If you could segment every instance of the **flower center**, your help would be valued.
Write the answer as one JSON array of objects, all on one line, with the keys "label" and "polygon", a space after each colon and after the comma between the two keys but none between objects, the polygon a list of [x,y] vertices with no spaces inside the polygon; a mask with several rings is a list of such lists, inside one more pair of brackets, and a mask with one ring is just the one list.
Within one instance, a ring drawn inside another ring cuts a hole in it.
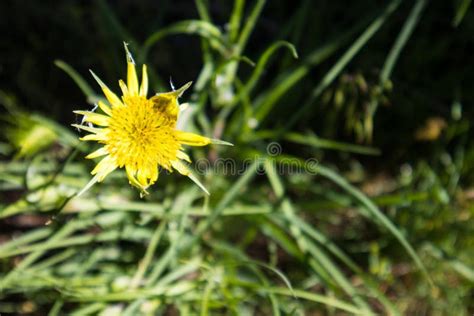
[{"label": "flower center", "polygon": [[106,147],[111,156],[115,158],[119,167],[126,165],[135,170],[143,168],[156,168],[157,164],[167,169],[171,168],[170,161],[176,160],[176,155],[181,146],[174,133],[176,124],[176,120],[165,113],[162,109],[155,106],[153,102],[142,96],[135,95],[122,98],[126,106],[113,108],[107,134]]}]

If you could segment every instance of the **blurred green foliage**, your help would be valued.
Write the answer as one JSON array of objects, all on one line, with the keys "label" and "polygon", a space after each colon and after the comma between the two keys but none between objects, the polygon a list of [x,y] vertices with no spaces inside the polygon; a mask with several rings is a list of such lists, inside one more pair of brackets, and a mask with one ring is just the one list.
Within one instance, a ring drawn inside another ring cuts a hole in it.
[{"label": "blurred green foliage", "polygon": [[[474,253],[473,211],[474,154],[472,120],[474,64],[470,62],[473,46],[474,20],[470,0],[449,1],[388,1],[384,2],[284,1],[64,1],[6,1],[0,3],[0,24],[4,38],[0,44],[0,103],[3,109],[0,172],[0,313],[32,315],[299,315],[380,314],[405,315],[469,315],[473,313]],[[200,175],[212,195],[208,198],[186,180],[173,175],[161,177],[149,196],[142,200],[119,171],[81,197],[74,196],[89,180],[93,163],[82,158],[94,147],[77,142],[78,132],[68,125],[78,123],[71,110],[91,108],[100,96],[87,69],[94,69],[111,88],[125,74],[123,41],[128,42],[139,63],[148,63],[152,91],[168,91],[170,77],[178,85],[193,79],[193,92],[183,97],[191,106],[184,122],[187,129],[235,143],[233,148],[194,149],[193,161],[231,159],[241,168],[250,159],[242,175],[210,170]],[[288,160],[305,166],[304,172],[280,171]],[[277,154],[268,150],[271,144],[279,145]]]}]

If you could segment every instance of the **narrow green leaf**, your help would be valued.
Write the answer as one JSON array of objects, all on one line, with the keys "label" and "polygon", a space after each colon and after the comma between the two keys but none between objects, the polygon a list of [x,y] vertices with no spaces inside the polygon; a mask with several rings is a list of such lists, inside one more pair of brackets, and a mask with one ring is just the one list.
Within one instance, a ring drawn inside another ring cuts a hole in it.
[{"label": "narrow green leaf", "polygon": [[211,46],[223,53],[225,53],[227,49],[223,43],[222,34],[218,28],[212,24],[201,20],[188,20],[175,23],[160,30],[154,33],[147,38],[143,46],[139,56],[139,61],[144,62],[152,46],[162,39],[170,35],[185,34],[198,35],[208,40]]},{"label": "narrow green leaf", "polygon": [[355,306],[351,304],[337,299],[333,297],[326,296],[317,294],[310,292],[305,291],[296,289],[292,291],[285,288],[278,288],[274,287],[260,290],[265,291],[272,293],[287,296],[295,296],[302,299],[308,300],[313,302],[320,303],[330,306],[358,315],[367,315],[367,312],[362,309],[360,309]]},{"label": "narrow green leaf", "polygon": [[239,36],[236,48],[237,50],[237,54],[240,55],[241,51],[242,53],[252,32],[255,27],[259,17],[261,13],[266,2],[266,0],[257,0],[250,14],[246,19],[246,23],[243,28]]},{"label": "narrow green leaf", "polygon": [[326,74],[318,85],[315,87],[305,103],[294,113],[285,126],[285,130],[290,130],[305,113],[310,109],[314,102],[321,94],[337,77],[347,65],[367,43],[382,26],[391,14],[397,9],[401,2],[401,0],[392,0],[386,8],[368,27],[357,39],[337,62],[333,66]]},{"label": "narrow green leaf", "polygon": [[[303,235],[301,229],[296,225],[290,224],[289,230],[302,251],[312,255],[315,261],[317,261],[319,265],[328,272],[347,294],[351,296],[356,304],[362,308],[367,314],[372,314],[369,306],[367,302],[363,300],[351,283],[344,275],[337,266],[325,253],[319,246],[309,241]],[[278,199],[281,200],[281,206],[284,214],[288,221],[292,223],[292,218],[297,216],[290,200],[284,196],[284,187],[282,182],[276,171],[275,166],[270,159],[266,159],[264,164],[266,172],[272,187]]]},{"label": "narrow green leaf", "polygon": [[472,1],[470,0],[461,0],[461,1],[456,11],[455,18],[454,16],[453,22],[453,26],[458,27],[464,18],[470,6]]},{"label": "narrow green leaf", "polygon": [[229,38],[230,42],[234,43],[236,41],[240,28],[240,27],[245,0],[235,0],[234,2],[234,6],[232,11],[230,20],[229,25]]},{"label": "narrow green leaf", "polygon": [[382,69],[380,76],[381,82],[383,83],[388,80],[399,57],[403,49],[414,30],[416,26],[420,19],[422,11],[426,5],[427,0],[417,0],[413,7],[402,28],[396,40],[387,57]]},{"label": "narrow green leaf", "polygon": [[89,100],[95,99],[96,95],[94,91],[79,73],[78,73],[69,65],[63,61],[61,60],[55,60],[54,62],[57,67],[58,67],[67,73],[73,80],[78,86],[84,94]]},{"label": "narrow green leaf", "polygon": [[321,149],[328,149],[339,150],[339,151],[355,153],[369,155],[380,155],[380,150],[376,148],[346,143],[321,138],[315,135],[311,134],[307,134],[303,135],[298,133],[291,132],[284,135],[283,138],[288,141]]},{"label": "narrow green leaf", "polygon": [[207,1],[203,0],[195,0],[195,4],[198,11],[200,17],[203,21],[211,23],[212,22],[208,9],[208,5]]},{"label": "narrow green leaf", "polygon": [[280,98],[306,76],[307,76],[312,68],[318,65],[331,56],[350,39],[356,29],[358,31],[358,25],[341,36],[337,37],[321,47],[319,47],[309,54],[309,56],[304,59],[303,64],[291,70],[285,72],[279,75],[272,87],[260,94],[255,101],[255,119],[259,122],[263,121],[270,112]]},{"label": "narrow green leaf", "polygon": [[234,105],[241,100],[244,95],[249,95],[256,85],[258,81],[262,75],[265,68],[269,60],[276,51],[280,48],[286,47],[292,54],[294,58],[299,58],[295,47],[291,43],[284,41],[278,41],[266,49],[259,59],[255,68],[252,74],[249,79],[242,88],[239,92],[239,94],[235,96],[230,105]]},{"label": "narrow green leaf", "polygon": [[376,220],[380,222],[400,243],[406,250],[431,285],[435,286],[430,276],[421,260],[413,248],[402,233],[390,220],[387,216],[382,213],[374,203],[359,190],[353,186],[345,179],[330,169],[319,164],[318,166],[314,167],[312,171],[332,181],[348,192],[366,208]]}]

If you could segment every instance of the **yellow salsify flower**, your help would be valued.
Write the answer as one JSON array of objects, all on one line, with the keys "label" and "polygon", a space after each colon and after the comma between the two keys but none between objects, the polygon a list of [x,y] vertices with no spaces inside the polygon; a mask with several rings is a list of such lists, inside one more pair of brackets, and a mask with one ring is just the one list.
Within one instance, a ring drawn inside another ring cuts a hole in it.
[{"label": "yellow salsify flower", "polygon": [[72,125],[90,133],[80,139],[84,141],[96,141],[104,146],[85,157],[89,159],[105,156],[90,173],[95,176],[78,194],[79,196],[97,182],[103,181],[105,177],[117,168],[125,168],[130,184],[140,189],[142,194],[147,193],[147,188],[157,181],[160,167],[171,172],[175,169],[181,174],[187,176],[209,195],[209,193],[183,161],[191,162],[190,158],[183,150],[183,145],[198,146],[204,146],[211,143],[229,145],[233,144],[176,129],[177,122],[180,110],[178,99],[193,82],[189,82],[179,89],[164,93],[159,93],[147,99],[148,85],[147,67],[143,64],[141,83],[139,85],[134,61],[125,43],[127,62],[127,85],[120,79],[119,83],[122,93],[121,99],[114,93],[91,71],[93,76],[100,86],[109,104],[101,101],[97,104],[104,114],[96,113],[92,111],[73,111],[84,116],[83,122],[93,123],[88,126],[75,124]]}]

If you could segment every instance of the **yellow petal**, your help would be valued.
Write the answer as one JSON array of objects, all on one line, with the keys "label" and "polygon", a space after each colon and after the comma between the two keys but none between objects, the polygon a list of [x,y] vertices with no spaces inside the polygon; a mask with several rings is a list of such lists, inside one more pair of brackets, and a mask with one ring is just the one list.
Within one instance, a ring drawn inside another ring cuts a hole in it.
[{"label": "yellow petal", "polygon": [[158,167],[151,169],[150,178],[150,180],[151,184],[155,183],[157,180],[159,175],[158,168]]},{"label": "yellow petal", "polygon": [[140,186],[140,183],[136,180],[135,175],[136,172],[133,168],[128,165],[125,166],[127,176],[130,182],[137,185],[138,186]]},{"label": "yellow petal", "polygon": [[211,143],[211,139],[208,138],[203,136],[188,132],[178,131],[176,131],[176,135],[179,142],[183,144],[194,146],[203,146],[207,145]]},{"label": "yellow petal", "polygon": [[140,184],[144,187],[148,187],[150,184],[148,180],[149,177],[146,170],[145,169],[141,169],[137,171],[137,179]]},{"label": "yellow petal", "polygon": [[111,156],[107,156],[100,161],[92,171],[91,174],[93,175],[97,174],[98,176],[98,182],[100,182],[104,180],[104,178],[118,167],[115,161]]},{"label": "yellow petal", "polygon": [[138,80],[136,71],[134,63],[128,60],[127,65],[127,84],[130,95],[137,95],[138,93]]},{"label": "yellow petal", "polygon": [[90,71],[91,73],[100,86],[105,96],[110,103],[113,107],[118,107],[123,106],[123,104],[116,94],[113,93],[95,74],[91,69]]},{"label": "yellow petal", "polygon": [[172,167],[178,171],[181,174],[185,176],[187,176],[190,174],[190,170],[189,169],[185,164],[178,160],[174,160],[176,161],[171,161],[171,163]]},{"label": "yellow petal", "polygon": [[127,81],[128,91],[130,95],[137,95],[138,93],[138,80],[135,67],[135,63],[133,58],[128,48],[128,44],[124,42],[124,47],[126,52],[127,66]]},{"label": "yellow petal", "polygon": [[181,87],[175,90],[168,92],[161,93],[157,93],[156,96],[172,96],[177,99],[177,98],[181,97],[186,90],[191,86],[193,82],[191,81],[189,82],[188,82]]},{"label": "yellow petal", "polygon": [[148,92],[148,80],[147,69],[146,65],[143,65],[142,68],[142,81],[140,87],[140,96],[142,96],[146,97]]},{"label": "yellow petal", "polygon": [[178,115],[180,110],[177,99],[183,94],[185,90],[191,86],[192,82],[189,82],[177,90],[171,92],[161,93],[157,94],[150,99],[154,104],[155,106],[164,111],[170,116],[175,119],[176,119]]},{"label": "yellow petal", "polygon": [[191,163],[191,159],[190,158],[187,154],[181,151],[178,151],[176,157],[180,159],[184,160],[190,163]]},{"label": "yellow petal", "polygon": [[98,182],[99,178],[99,176],[97,175],[93,177],[76,195],[76,197],[78,197],[80,196],[90,189],[94,184]]},{"label": "yellow petal", "polygon": [[184,92],[191,86],[193,82],[191,81],[189,82],[188,82],[184,85],[176,90],[170,93],[176,96],[177,98],[181,97]]},{"label": "yellow petal", "polygon": [[175,169],[181,174],[188,177],[190,179],[202,189],[206,194],[210,195],[209,193],[202,183],[200,182],[198,178],[193,175],[189,169],[185,164],[178,160],[174,160],[176,161],[171,161],[171,164],[173,167]]},{"label": "yellow petal", "polygon": [[124,81],[120,79],[119,81],[119,85],[121,89],[123,97],[124,96],[128,96],[129,94],[128,88]]},{"label": "yellow petal", "polygon": [[147,193],[148,193],[146,190],[147,187],[142,185],[136,178],[135,175],[136,171],[131,167],[127,165],[125,167],[127,176],[130,184],[140,189],[142,192]]},{"label": "yellow petal", "polygon": [[85,157],[87,159],[91,159],[95,158],[109,154],[109,153],[105,147],[101,147],[101,148],[93,152]]},{"label": "yellow petal", "polygon": [[73,111],[74,113],[79,114],[84,116],[84,121],[93,123],[94,124],[101,126],[108,126],[110,117],[108,116],[92,112],[86,111]]},{"label": "yellow petal", "polygon": [[91,133],[95,133],[95,134],[103,132],[104,130],[103,128],[99,128],[91,127],[83,125],[75,124],[71,124],[71,126],[87,131]]},{"label": "yellow petal", "polygon": [[99,108],[105,113],[110,116],[112,115],[112,111],[109,106],[104,103],[105,102],[99,101],[98,104]]},{"label": "yellow petal", "polygon": [[80,140],[85,141],[105,141],[107,138],[105,134],[106,133],[98,133],[96,134],[90,134],[83,136],[85,137],[80,138]]}]

